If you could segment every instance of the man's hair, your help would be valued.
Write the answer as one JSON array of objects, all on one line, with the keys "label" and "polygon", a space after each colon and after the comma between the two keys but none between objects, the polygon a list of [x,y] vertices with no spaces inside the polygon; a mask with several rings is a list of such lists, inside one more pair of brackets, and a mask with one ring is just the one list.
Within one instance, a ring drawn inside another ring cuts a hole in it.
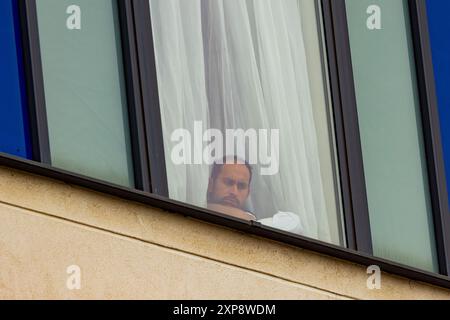
[{"label": "man's hair", "polygon": [[[246,166],[248,170],[250,175],[249,184],[251,183],[253,174],[252,172],[252,168],[248,162],[239,158],[240,157],[234,156],[224,156],[220,163],[217,162],[219,161],[215,161],[212,167],[211,175],[210,177],[214,182],[220,173],[222,168],[225,164],[241,164]],[[233,162],[228,161],[233,158]]]}]

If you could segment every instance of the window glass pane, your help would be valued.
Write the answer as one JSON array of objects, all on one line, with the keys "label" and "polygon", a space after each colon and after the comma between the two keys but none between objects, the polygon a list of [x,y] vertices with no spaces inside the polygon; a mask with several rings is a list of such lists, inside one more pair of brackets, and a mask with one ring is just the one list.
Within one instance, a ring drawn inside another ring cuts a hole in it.
[{"label": "window glass pane", "polygon": [[[331,111],[323,46],[319,2],[308,0],[149,0],[152,18],[170,198],[211,209],[226,214],[260,222],[275,228],[338,244],[344,244],[343,236],[339,186],[336,167]],[[232,164],[221,165],[224,159]]]},{"label": "window glass pane", "polygon": [[427,6],[430,36],[435,79],[439,113],[441,127],[440,125],[447,181],[447,185],[450,186],[450,92],[449,88],[450,78],[450,39],[448,36],[450,32],[450,22],[447,17],[450,10],[450,1],[434,1],[426,0]]},{"label": "window glass pane", "polygon": [[346,0],[347,10],[361,135],[374,253],[378,256],[430,271],[438,271],[426,164],[415,68],[407,0]]},{"label": "window glass pane", "polygon": [[40,0],[36,1],[41,49],[52,164],[57,167],[126,186],[134,186],[127,106],[122,62],[121,43],[117,7],[117,2],[113,0]]},{"label": "window glass pane", "polygon": [[2,152],[27,158],[31,158],[31,150],[30,139],[28,131],[27,107],[25,95],[22,64],[21,47],[18,20],[17,1],[13,0],[2,0],[0,4],[0,102],[0,152]]}]

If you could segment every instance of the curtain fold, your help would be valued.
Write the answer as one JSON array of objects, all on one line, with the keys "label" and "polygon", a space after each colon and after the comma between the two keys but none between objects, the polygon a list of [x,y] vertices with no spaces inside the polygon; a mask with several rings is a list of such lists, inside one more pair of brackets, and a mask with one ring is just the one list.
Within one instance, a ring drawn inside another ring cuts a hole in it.
[{"label": "curtain fold", "polygon": [[205,126],[209,126],[209,113],[206,92],[202,31],[201,24],[201,4],[199,0],[182,1],[174,0],[152,1],[149,2],[151,7],[156,57],[161,113],[166,154],[166,163],[170,196],[171,198],[199,206],[204,206],[209,174],[207,165],[175,165],[171,159],[171,135],[175,130],[182,128],[194,133],[194,121],[202,121]]}]

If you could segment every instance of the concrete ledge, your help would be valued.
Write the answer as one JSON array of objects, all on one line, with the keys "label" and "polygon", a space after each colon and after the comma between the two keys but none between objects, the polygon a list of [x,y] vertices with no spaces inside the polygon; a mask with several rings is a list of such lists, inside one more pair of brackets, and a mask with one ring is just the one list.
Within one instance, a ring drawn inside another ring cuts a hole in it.
[{"label": "concrete ledge", "polygon": [[[120,259],[129,257],[132,269],[140,265],[150,265],[148,261],[159,260],[164,264],[143,269],[139,277],[146,280],[155,275],[163,277],[167,268],[173,264],[173,268],[182,268],[184,261],[175,259],[171,262],[168,256],[186,255],[198,262],[194,269],[202,270],[196,281],[216,284],[215,279],[222,279],[215,265],[225,265],[230,275],[250,274],[275,284],[281,281],[284,285],[280,291],[268,290],[266,297],[318,298],[395,299],[450,299],[450,291],[384,273],[381,290],[368,290],[366,284],[367,276],[365,267],[272,241],[181,216],[45,178],[0,166],[0,215],[2,222],[0,257],[2,268],[0,292],[10,292],[6,296],[26,291],[26,287],[18,287],[12,291],[1,287],[12,288],[18,280],[4,276],[4,270],[15,270],[5,267],[13,262],[2,262],[6,254],[23,260],[25,266],[32,262],[26,257],[33,255],[35,264],[46,251],[51,252],[56,243],[62,243],[57,252],[67,252],[69,243],[77,243],[77,250],[81,250],[80,246],[89,248],[93,251],[75,251],[89,268],[103,268],[109,263],[121,264],[120,270],[126,269],[126,262]],[[105,268],[107,275],[96,282],[92,279],[89,297],[121,297],[108,284],[107,277],[115,277],[114,269]],[[241,295],[237,294],[231,287],[217,294],[222,298],[253,298],[259,290],[257,286]],[[60,272],[61,266],[73,263],[65,262],[53,269],[45,258],[39,272]],[[188,293],[183,296],[166,296],[172,298],[207,298],[202,292]],[[151,296],[131,285],[130,296],[146,298]],[[128,243],[121,251],[105,250],[117,245],[117,236],[121,239],[120,243]],[[177,282],[187,282],[190,272],[178,272]],[[51,297],[65,297],[63,288],[49,291]],[[34,235],[20,246],[16,243],[24,233]],[[48,287],[61,282],[49,278]],[[154,281],[163,287],[154,290],[163,290],[164,283]],[[287,284],[292,287],[293,292],[286,289]],[[207,287],[198,288],[208,293]],[[62,276],[67,277],[64,266]],[[72,237],[63,241],[66,234]],[[247,287],[251,288],[251,283],[245,282]],[[25,286],[29,282],[18,282]],[[19,270],[15,277],[21,277]],[[70,231],[65,228],[70,224]],[[134,279],[131,275],[128,282]],[[8,232],[16,228],[16,232]]]}]

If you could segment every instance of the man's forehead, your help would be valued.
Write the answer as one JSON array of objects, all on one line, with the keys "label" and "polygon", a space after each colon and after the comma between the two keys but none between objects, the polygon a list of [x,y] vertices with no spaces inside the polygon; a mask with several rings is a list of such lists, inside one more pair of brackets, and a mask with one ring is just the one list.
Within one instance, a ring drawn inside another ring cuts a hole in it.
[{"label": "man's forehead", "polygon": [[238,178],[245,179],[249,180],[250,176],[249,168],[244,164],[235,163],[235,164],[223,164],[219,174],[223,176],[235,177]]}]

